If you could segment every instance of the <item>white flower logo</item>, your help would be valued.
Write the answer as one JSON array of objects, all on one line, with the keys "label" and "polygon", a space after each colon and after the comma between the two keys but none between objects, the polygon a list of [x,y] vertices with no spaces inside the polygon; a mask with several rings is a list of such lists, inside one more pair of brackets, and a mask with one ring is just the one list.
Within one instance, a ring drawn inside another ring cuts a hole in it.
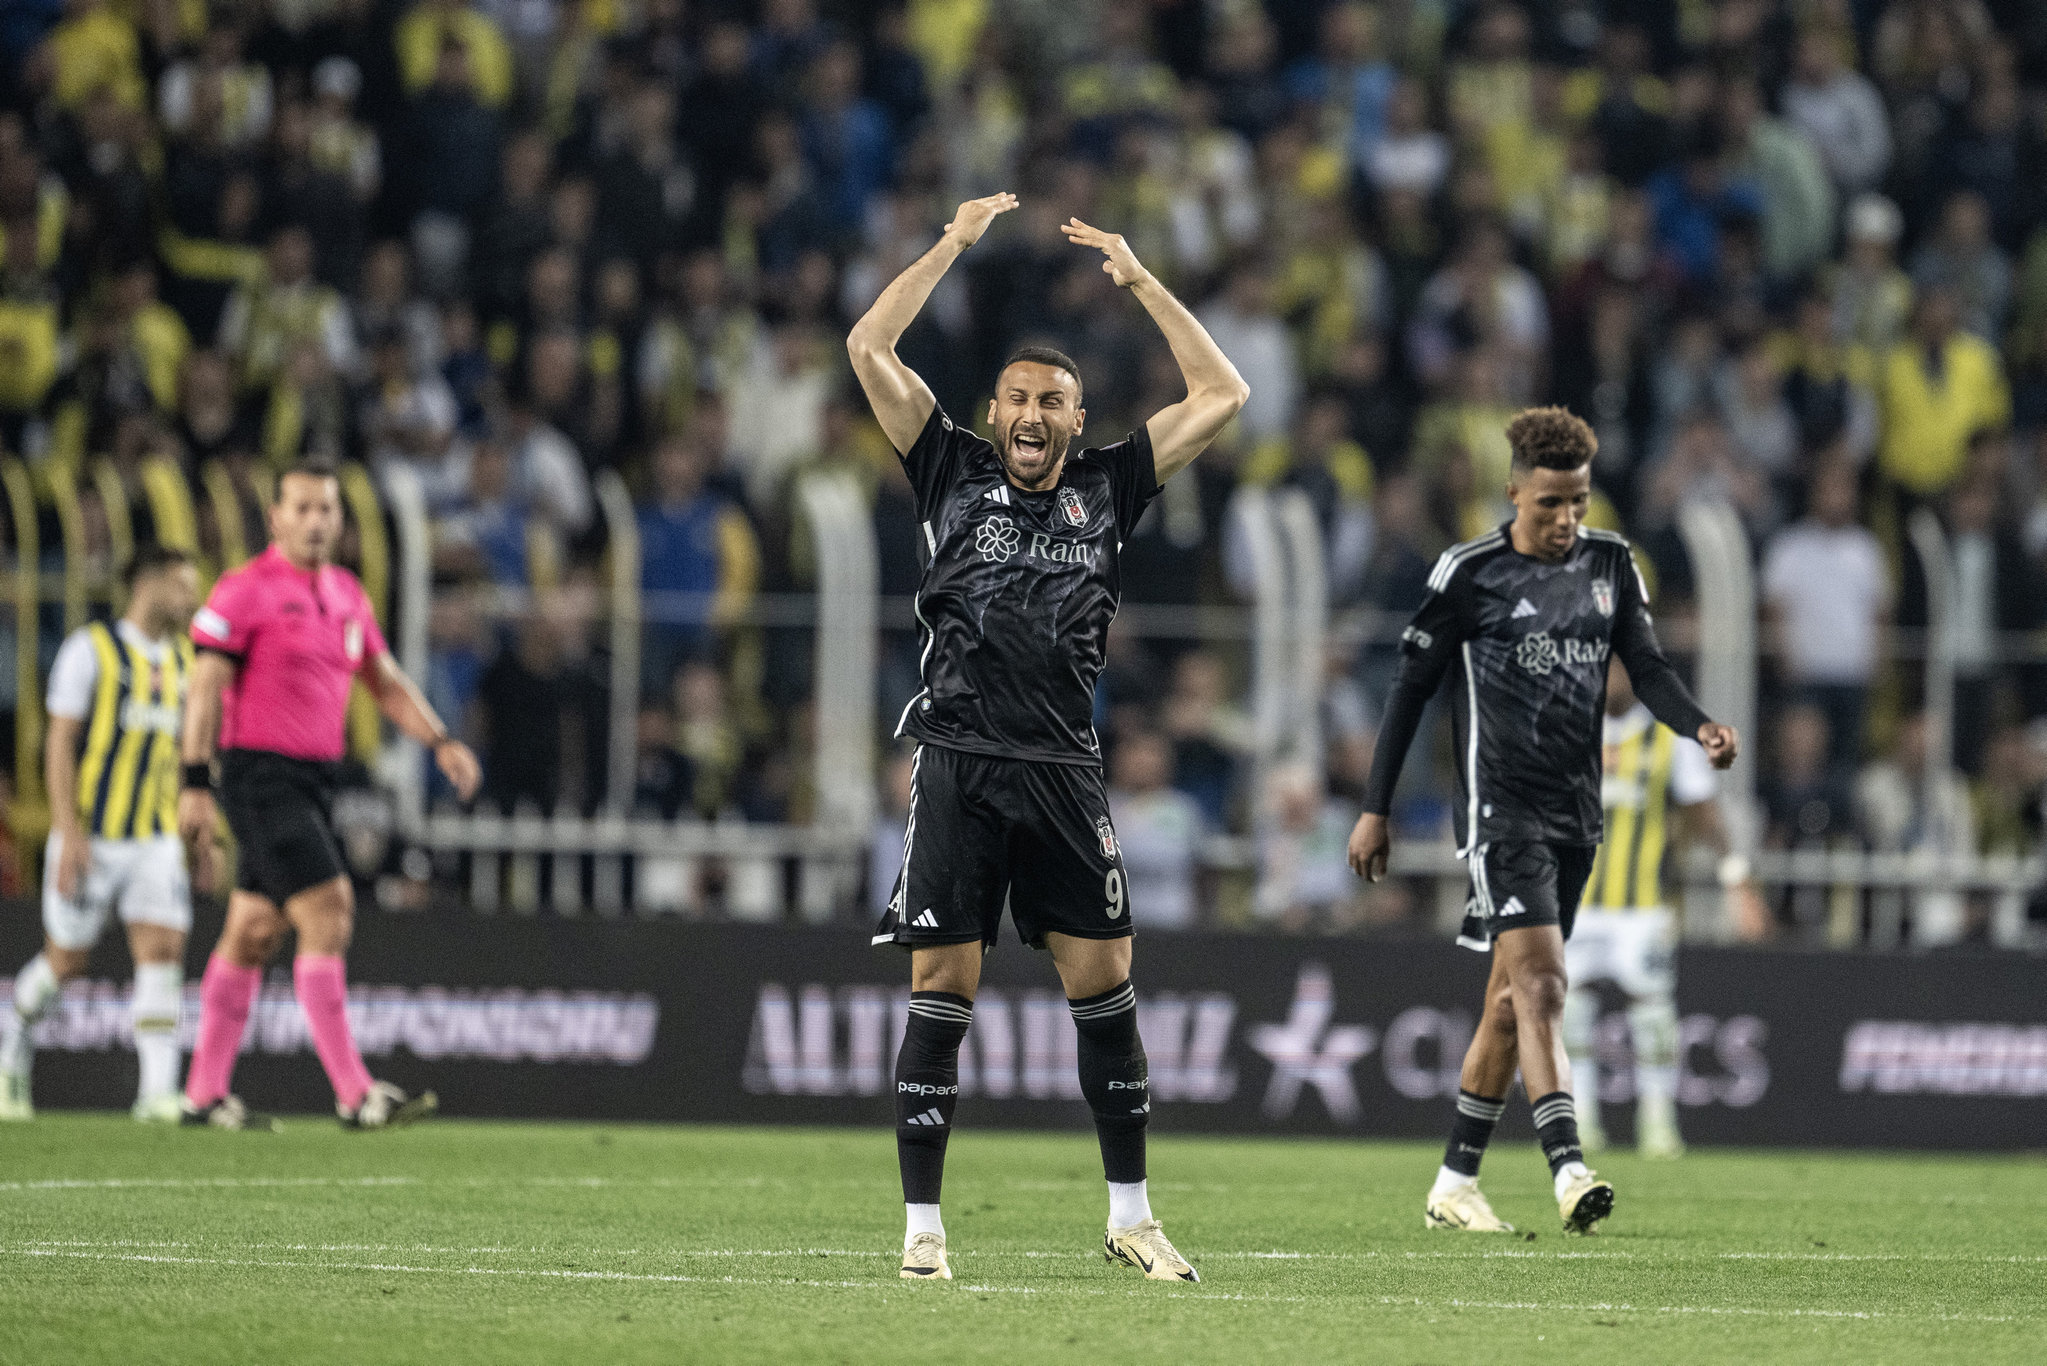
[{"label": "white flower logo", "polygon": [[989,519],[977,528],[976,547],[986,561],[1004,562],[1015,552],[1020,535],[1009,518],[998,516]]},{"label": "white flower logo", "polygon": [[1523,638],[1517,647],[1515,660],[1530,673],[1546,676],[1562,660],[1557,646],[1547,631],[1538,631]]}]

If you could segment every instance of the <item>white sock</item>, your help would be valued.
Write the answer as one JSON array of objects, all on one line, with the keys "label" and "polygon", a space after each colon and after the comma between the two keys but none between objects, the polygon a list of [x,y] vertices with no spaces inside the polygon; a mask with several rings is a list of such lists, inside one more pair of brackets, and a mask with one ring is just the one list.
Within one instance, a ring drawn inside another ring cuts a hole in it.
[{"label": "white sock", "polygon": [[1638,1122],[1646,1115],[1675,1125],[1674,1100],[1677,1083],[1678,1016],[1674,1000],[1667,994],[1642,999],[1629,1009],[1629,1018],[1637,1056]]},{"label": "white sock", "polygon": [[32,1029],[56,998],[60,985],[45,956],[39,953],[17,974],[13,989],[13,1010],[0,1026],[0,1072],[17,1075],[28,1075],[33,1053]]},{"label": "white sock", "polygon": [[146,963],[137,965],[131,1000],[132,1025],[139,1068],[138,1098],[145,1099],[171,1094],[178,1090],[180,1054],[178,1036],[183,977],[181,965],[170,963]]},{"label": "white sock", "polygon": [[906,1207],[906,1230],[904,1244],[906,1251],[911,1240],[920,1233],[934,1233],[944,1237],[944,1230],[940,1214],[940,1206],[936,1203],[925,1204],[907,1203]]},{"label": "white sock", "polygon": [[1457,1172],[1445,1166],[1440,1166],[1430,1193],[1430,1198],[1434,1199],[1448,1194],[1460,1188],[1475,1185],[1478,1177]]},{"label": "white sock", "polygon": [[1570,1183],[1575,1179],[1588,1173],[1587,1165],[1580,1161],[1566,1162],[1555,1175],[1553,1185],[1556,1198],[1560,1201]]},{"label": "white sock", "polygon": [[1153,1218],[1148,1199],[1148,1182],[1143,1180],[1133,1183],[1108,1182],[1110,1209],[1108,1223],[1111,1228],[1128,1228]]}]

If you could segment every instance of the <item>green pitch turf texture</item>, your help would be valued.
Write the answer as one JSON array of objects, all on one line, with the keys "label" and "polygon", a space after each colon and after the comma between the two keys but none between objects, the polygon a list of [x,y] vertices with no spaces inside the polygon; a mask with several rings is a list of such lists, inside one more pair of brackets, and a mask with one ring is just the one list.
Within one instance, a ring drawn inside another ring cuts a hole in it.
[{"label": "green pitch turf texture", "polygon": [[901,1218],[889,1132],[456,1123],[365,1136],[307,1117],[272,1135],[148,1129],[114,1116],[51,1115],[0,1130],[0,1363],[231,1363],[970,1362],[1393,1362],[1398,1363],[2047,1362],[2047,1160],[1704,1151],[1672,1164],[1605,1155],[1619,1210],[1601,1237],[1564,1238],[1533,1145],[1506,1143],[1489,1156],[1485,1181],[1497,1208],[1525,1232],[1509,1237],[1425,1232],[1419,1208],[1439,1151],[1421,1144],[1162,1139],[1152,1143],[1153,1206],[1204,1277],[1201,1285],[1158,1284],[1104,1264],[1098,1250],[1106,1203],[1092,1136],[961,1131],[952,1142],[945,1209],[955,1281],[904,1283],[897,1276]]}]

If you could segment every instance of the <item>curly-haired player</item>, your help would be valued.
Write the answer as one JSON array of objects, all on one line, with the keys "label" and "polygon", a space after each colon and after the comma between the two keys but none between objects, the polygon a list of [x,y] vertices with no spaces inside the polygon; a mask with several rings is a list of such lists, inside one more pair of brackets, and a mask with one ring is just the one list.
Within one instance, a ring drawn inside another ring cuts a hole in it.
[{"label": "curly-haired player", "polygon": [[1738,752],[1735,729],[1709,721],[1659,649],[1643,585],[1623,536],[1583,526],[1597,441],[1583,420],[1554,407],[1525,410],[1510,423],[1512,522],[1445,552],[1430,576],[1427,596],[1402,637],[1402,668],[1386,707],[1362,815],[1348,843],[1352,868],[1372,881],[1384,874],[1390,845],[1387,814],[1403,761],[1427,702],[1447,674],[1451,678],[1462,803],[1456,812],[1461,854],[1470,863],[1471,891],[1461,944],[1494,953],[1482,1017],[1463,1062],[1457,1108],[1445,1160],[1424,1207],[1427,1227],[1509,1232],[1476,1187],[1479,1163],[1519,1066],[1567,1231],[1588,1232],[1613,1208],[1614,1192],[1582,1162],[1563,1027],[1567,987],[1564,950],[1602,833],[1602,725],[1609,655],[1618,656],[1642,704],[1680,735],[1696,738],[1715,768],[1727,768]]}]

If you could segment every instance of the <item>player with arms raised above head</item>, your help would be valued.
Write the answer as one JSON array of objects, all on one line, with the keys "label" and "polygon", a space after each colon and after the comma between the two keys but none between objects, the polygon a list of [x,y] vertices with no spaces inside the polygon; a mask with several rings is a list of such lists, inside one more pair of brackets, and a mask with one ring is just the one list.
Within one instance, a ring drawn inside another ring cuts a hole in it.
[{"label": "player with arms raised above head", "polygon": [[1608,657],[1617,655],[1647,709],[1679,734],[1696,738],[1714,767],[1726,768],[1737,755],[1736,732],[1707,718],[1662,653],[1648,612],[1647,594],[1624,537],[1583,526],[1597,441],[1588,425],[1560,407],[1525,410],[1510,423],[1512,522],[1443,553],[1428,582],[1428,594],[1402,637],[1402,667],[1386,706],[1362,814],[1348,844],[1352,869],[1373,881],[1384,874],[1390,848],[1387,815],[1400,770],[1426,704],[1446,675],[1452,680],[1462,802],[1457,813],[1460,854],[1469,860],[1472,890],[1461,943],[1493,954],[1482,1017],[1463,1062],[1457,1111],[1444,1162],[1424,1207],[1427,1227],[1510,1232],[1477,1189],[1478,1166],[1519,1066],[1567,1231],[1588,1232],[1613,1209],[1613,1188],[1586,1168],[1580,1148],[1562,1025],[1567,985],[1564,950],[1602,831],[1601,744]]},{"label": "player with arms raised above head", "polygon": [[1199,1279],[1150,1215],[1143,1138],[1151,1105],[1132,985],[1129,900],[1105,793],[1091,710],[1109,625],[1117,607],[1119,549],[1161,484],[1194,459],[1243,405],[1249,389],[1191,314],[1140,265],[1123,239],[1072,220],[1061,228],[1071,242],[1103,251],[1113,283],[1131,291],[1163,332],[1189,392],[1114,445],[1068,452],[1085,419],[1081,381],[1072,361],[1050,348],[1024,348],[1003,365],[988,412],[992,444],[955,423],[893,349],[949,266],[1017,199],[1003,193],[962,204],[938,243],[886,289],[847,339],[854,369],[914,488],[928,562],[916,603],[925,637],[921,689],[898,727],[917,742],[904,864],[876,939],[911,951],[912,1001],[895,1073],[899,1162],[907,1209],[903,1278],[950,1278],[939,1206],[944,1157],[958,1092],[957,1053],[971,1021],[983,954],[997,939],[1005,898],[1021,939],[1051,952],[1076,1023],[1080,1085],[1094,1115],[1111,1197],[1104,1255],[1162,1281]]},{"label": "player with arms raised above head", "polygon": [[[81,974],[112,910],[125,922],[135,972],[130,1008],[140,1081],[132,1115],[145,1123],[178,1121],[178,1038],[184,948],[191,921],[190,886],[177,825],[179,727],[193,652],[184,635],[199,599],[199,577],[189,554],[154,546],[138,553],[127,567],[129,602],[119,621],[86,625],[68,636],[56,655],[49,683],[45,768],[53,823],[45,855],[43,910],[46,946],[15,978],[12,1010],[0,1023],[0,1119],[31,1119],[30,1080],[34,1026],[55,1000],[62,983]],[[202,888],[211,880],[209,867],[200,869]]]},{"label": "player with arms raised above head", "polygon": [[481,780],[476,758],[443,724],[391,656],[359,580],[331,560],[344,527],[338,479],[326,464],[308,460],[280,476],[269,516],[272,545],[250,563],[221,578],[191,627],[197,649],[183,733],[179,827],[196,850],[210,846],[217,822],[212,767],[219,746],[221,800],[239,850],[238,872],[222,934],[202,978],[200,1023],[186,1086],[185,1123],[244,1128],[248,1112],[228,1085],[262,973],[288,928],[298,932],[293,982],[319,1058],[336,1092],[338,1117],[347,1128],[374,1129],[420,1118],[434,1109],[433,1093],[411,1098],[391,1083],[372,1080],[363,1064],[347,1019],[344,958],[353,930],[353,892],[332,830],[329,810],[336,766],[344,754],[346,709],[352,682],[360,677],[384,715],[432,752],[441,771],[466,801]]}]

